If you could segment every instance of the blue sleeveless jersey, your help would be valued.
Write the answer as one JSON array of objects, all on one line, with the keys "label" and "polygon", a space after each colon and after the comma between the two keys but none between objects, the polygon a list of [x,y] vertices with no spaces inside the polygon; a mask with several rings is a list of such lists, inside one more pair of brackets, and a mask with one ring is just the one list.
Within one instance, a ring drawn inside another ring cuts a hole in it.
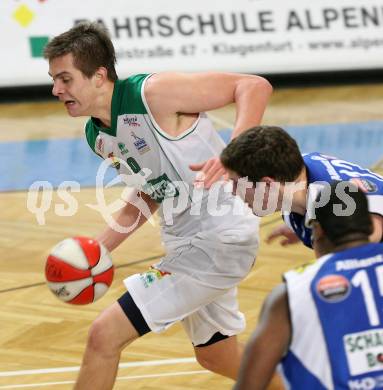
[{"label": "blue sleeveless jersey", "polygon": [[[308,182],[308,186],[312,185],[317,182],[347,181],[351,181],[365,192],[369,201],[369,209],[371,213],[375,213],[383,216],[383,177],[376,174],[367,169],[362,168],[358,165],[315,152],[308,154],[304,154],[303,157],[306,168]],[[283,218],[286,224],[292,229],[305,245],[311,248],[311,229],[305,226],[306,214],[303,215],[292,212],[283,214]],[[308,209],[309,205],[305,208]]]},{"label": "blue sleeveless jersey", "polygon": [[281,363],[281,370],[287,385],[293,390],[346,389],[356,390],[371,389],[383,389],[383,244],[368,244],[323,257],[303,270],[290,271],[285,274],[292,327],[292,338],[289,350]]}]

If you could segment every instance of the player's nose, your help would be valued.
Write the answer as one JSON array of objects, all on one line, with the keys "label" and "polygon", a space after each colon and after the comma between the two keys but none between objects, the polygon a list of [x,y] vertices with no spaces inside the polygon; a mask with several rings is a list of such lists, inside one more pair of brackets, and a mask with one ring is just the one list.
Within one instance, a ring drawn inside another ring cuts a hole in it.
[{"label": "player's nose", "polygon": [[53,84],[52,90],[52,94],[55,96],[58,96],[63,93],[63,85],[59,82],[55,81]]}]

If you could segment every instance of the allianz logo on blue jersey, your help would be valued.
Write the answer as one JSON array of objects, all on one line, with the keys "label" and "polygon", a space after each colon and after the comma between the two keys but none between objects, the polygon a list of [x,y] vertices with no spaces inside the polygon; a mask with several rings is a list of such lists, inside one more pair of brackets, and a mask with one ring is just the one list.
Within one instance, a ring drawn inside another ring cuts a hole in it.
[{"label": "allianz logo on blue jersey", "polygon": [[360,379],[350,380],[348,381],[348,385],[350,390],[366,390],[381,389],[383,386],[383,375],[378,375],[380,376],[371,377],[367,377]]}]

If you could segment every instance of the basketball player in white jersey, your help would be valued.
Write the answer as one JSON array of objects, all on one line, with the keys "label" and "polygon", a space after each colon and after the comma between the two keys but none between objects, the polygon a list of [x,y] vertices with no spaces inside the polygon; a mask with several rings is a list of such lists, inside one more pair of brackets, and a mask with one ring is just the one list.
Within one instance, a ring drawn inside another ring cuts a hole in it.
[{"label": "basketball player in white jersey", "polygon": [[[218,156],[225,146],[204,112],[236,102],[237,114],[233,137],[260,122],[272,89],[266,80],[258,76],[221,73],[207,73],[193,74],[169,73],[148,75],[140,74],[119,81],[115,71],[115,55],[112,43],[106,31],[96,24],[80,24],[53,39],[45,48],[45,56],[49,61],[49,73],[53,80],[53,93],[65,106],[70,116],[91,116],[86,126],[87,140],[93,151],[105,159],[112,158],[116,167],[126,183],[136,187],[131,199],[116,217],[115,226],[136,227],[127,232],[116,231],[114,227],[108,227],[96,238],[112,251],[144,223],[153,211],[159,210],[161,218],[162,237],[167,251],[166,256],[148,272],[131,276],[124,281],[128,291],[99,316],[91,327],[76,389],[112,389],[122,349],[139,337],[151,331],[160,333],[177,321],[181,321],[194,346],[197,359],[205,368],[234,379],[237,375],[242,349],[235,336],[245,327],[243,314],[239,311],[236,296],[236,286],[245,277],[252,267],[258,245],[258,220],[244,204],[241,215],[233,213],[235,202],[239,202],[223,184],[213,195],[201,187],[199,196],[195,197],[193,184],[197,177],[193,170],[200,169],[206,175],[205,184],[209,186],[221,178],[224,172]],[[182,200],[186,204],[168,217],[169,206]],[[213,197],[216,207],[209,208],[209,202]]]}]

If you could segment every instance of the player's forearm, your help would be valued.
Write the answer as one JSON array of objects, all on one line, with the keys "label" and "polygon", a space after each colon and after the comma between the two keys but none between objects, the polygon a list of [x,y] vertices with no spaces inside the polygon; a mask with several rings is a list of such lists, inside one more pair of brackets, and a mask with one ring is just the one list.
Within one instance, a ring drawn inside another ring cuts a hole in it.
[{"label": "player's forearm", "polygon": [[[127,238],[143,225],[148,219],[147,214],[141,212],[139,208],[129,203],[127,203],[125,207],[119,211],[119,212],[111,225],[107,226],[108,227],[95,238],[103,244],[109,251],[113,251],[117,247]],[[151,214],[152,214],[158,209],[158,205],[150,201],[146,202]]]},{"label": "player's forearm", "polygon": [[114,222],[111,226],[107,226],[106,229],[97,236],[96,239],[103,244],[109,251],[113,251],[117,247],[128,237],[142,225],[147,219],[141,218],[139,222],[137,219],[139,216],[139,210],[133,214],[127,215],[126,212],[122,211],[120,213],[114,221]]},{"label": "player's forearm", "polygon": [[235,126],[232,136],[233,139],[244,131],[252,127],[260,124],[269,99],[272,93],[272,85],[265,79],[255,75],[254,77],[241,79],[236,88],[234,98],[236,105],[236,113],[237,111]]}]

